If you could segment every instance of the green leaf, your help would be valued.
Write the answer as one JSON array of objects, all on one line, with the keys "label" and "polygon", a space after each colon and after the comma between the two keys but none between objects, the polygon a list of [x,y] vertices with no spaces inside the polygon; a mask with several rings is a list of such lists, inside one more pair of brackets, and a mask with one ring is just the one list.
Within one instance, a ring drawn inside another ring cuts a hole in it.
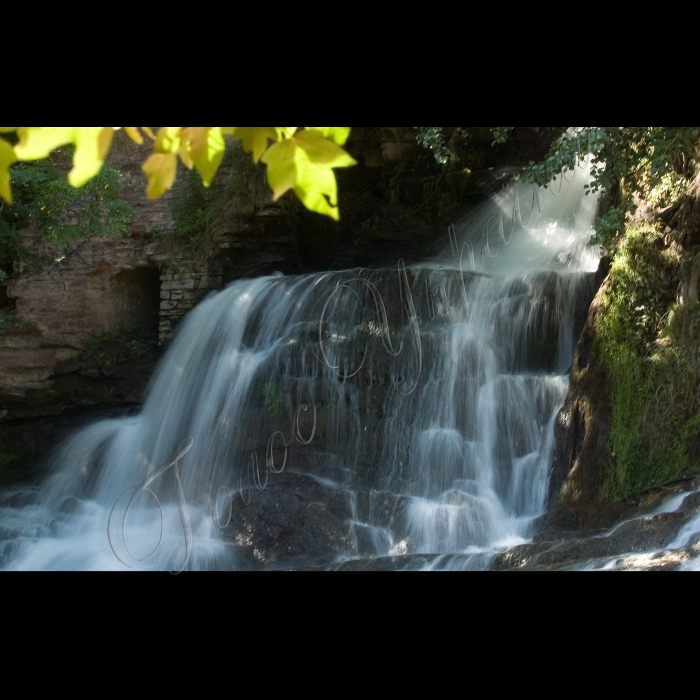
[{"label": "green leaf", "polygon": [[0,139],[0,196],[10,205],[13,203],[10,183],[10,166],[18,160],[12,146],[4,140]]},{"label": "green leaf", "polygon": [[351,127],[306,127],[304,129],[320,131],[326,138],[330,138],[336,143],[341,146],[345,145],[351,132]]},{"label": "green leaf", "polygon": [[335,219],[339,219],[337,204],[337,182],[332,168],[347,167],[357,164],[355,160],[338,145],[317,131],[308,130],[272,145],[261,159],[268,165],[268,179],[276,200],[291,188],[307,208]]}]

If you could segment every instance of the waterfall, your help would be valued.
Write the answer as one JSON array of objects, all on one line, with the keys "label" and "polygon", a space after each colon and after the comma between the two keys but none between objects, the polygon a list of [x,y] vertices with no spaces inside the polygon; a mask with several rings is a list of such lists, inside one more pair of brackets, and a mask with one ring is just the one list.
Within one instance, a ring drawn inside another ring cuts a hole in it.
[{"label": "waterfall", "polygon": [[99,422],[74,434],[53,456],[49,475],[40,489],[9,492],[0,497],[0,566],[7,570],[93,569],[182,570],[241,568],[241,535],[230,515],[264,495],[280,474],[298,474],[348,498],[348,543],[330,559],[431,554],[459,554],[473,566],[487,566],[489,553],[529,539],[534,523],[546,510],[555,418],[568,390],[568,371],[592,292],[599,251],[587,247],[596,213],[596,197],[583,195],[589,174],[580,170],[574,180],[542,191],[521,186],[500,193],[450,230],[439,252],[419,265],[379,270],[357,270],[290,277],[280,275],[236,282],[203,302],[186,318],[157,371],[139,416]]}]

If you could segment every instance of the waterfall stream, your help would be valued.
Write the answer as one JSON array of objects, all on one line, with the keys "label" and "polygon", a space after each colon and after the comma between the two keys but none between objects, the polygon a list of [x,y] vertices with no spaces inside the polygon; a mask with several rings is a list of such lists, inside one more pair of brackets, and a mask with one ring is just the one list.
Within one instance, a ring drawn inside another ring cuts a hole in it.
[{"label": "waterfall stream", "polygon": [[[520,187],[501,192],[450,231],[435,256],[416,266],[240,280],[206,299],[186,318],[152,380],[146,402],[139,416],[99,422],[74,434],[54,455],[50,472],[40,489],[7,492],[0,500],[0,564],[4,570],[168,569],[172,571],[246,568],[246,547],[260,566],[273,568],[283,560],[257,545],[256,516],[270,543],[291,537],[289,566],[308,549],[328,567],[347,560],[418,555],[460,555],[460,568],[486,568],[493,553],[529,540],[535,520],[546,512],[555,420],[567,393],[569,368],[592,294],[599,253],[588,246],[597,209],[596,196],[583,196],[588,174],[580,169],[574,180],[548,190]],[[283,518],[272,528],[276,510],[285,510],[284,488],[306,498],[299,532],[286,535]],[[314,510],[337,513],[334,532]]]}]

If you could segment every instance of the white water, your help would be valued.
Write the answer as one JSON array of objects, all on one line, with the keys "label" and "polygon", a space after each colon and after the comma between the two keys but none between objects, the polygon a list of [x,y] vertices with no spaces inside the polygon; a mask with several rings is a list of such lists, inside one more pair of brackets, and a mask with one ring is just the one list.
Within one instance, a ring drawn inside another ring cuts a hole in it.
[{"label": "white water", "polygon": [[[354,528],[368,530],[376,555],[462,553],[468,556],[463,568],[488,566],[489,553],[526,541],[534,520],[545,512],[553,441],[553,423],[568,390],[567,375],[575,347],[574,317],[590,300],[591,277],[598,264],[598,253],[587,246],[595,216],[596,199],[582,195],[587,176],[581,171],[557,196],[542,191],[543,213],[535,208],[529,228],[515,228],[511,243],[499,251],[498,212],[503,212],[505,237],[508,241],[514,199],[506,192],[456,227],[456,239],[440,255],[399,275],[396,270],[358,271],[239,281],[205,301],[189,315],[155,375],[146,404],[138,417],[100,422],[74,435],[55,456],[51,474],[39,492],[10,494],[0,504],[0,563],[8,570],[94,569],[236,569],[236,551],[215,526],[211,510],[216,500],[225,521],[226,507],[216,495],[267,480],[265,452],[269,437],[279,429],[294,450],[311,435],[313,448],[334,456],[313,475],[346,490],[390,493],[407,501],[405,520],[394,529],[356,520]],[[478,276],[470,273],[468,240],[478,241],[487,222],[491,229],[489,254],[479,269],[480,246],[474,250]],[[521,192],[521,222],[528,223],[533,190]],[[169,465],[182,447],[183,457],[149,484],[144,481],[159,465]],[[367,450],[368,422],[377,421],[380,439]],[[387,310],[386,324],[375,312],[375,296],[380,293]],[[318,429],[313,428],[311,410],[299,411],[305,405],[318,407]],[[250,470],[252,452],[258,452],[260,471]],[[126,522],[126,503],[138,492]],[[280,449],[275,449],[276,469],[282,466]]]}]

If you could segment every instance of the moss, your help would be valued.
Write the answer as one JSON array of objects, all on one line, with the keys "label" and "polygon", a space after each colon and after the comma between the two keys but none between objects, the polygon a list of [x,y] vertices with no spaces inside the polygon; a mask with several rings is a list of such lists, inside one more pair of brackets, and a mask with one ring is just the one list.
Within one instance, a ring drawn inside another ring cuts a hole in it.
[{"label": "moss", "polygon": [[686,255],[680,248],[664,243],[657,226],[643,225],[628,231],[611,269],[610,280],[603,296],[597,331],[597,349],[612,380],[611,393],[613,415],[610,434],[611,462],[607,468],[601,494],[606,499],[621,500],[637,494],[643,489],[686,474],[690,470],[698,467],[691,455],[691,446],[700,432],[700,309],[697,305],[675,306],[677,283]]},{"label": "moss", "polygon": [[275,418],[280,412],[282,404],[282,399],[279,384],[275,382],[269,382],[261,389],[261,395],[265,397],[265,406],[267,410],[268,416],[271,419]]}]

